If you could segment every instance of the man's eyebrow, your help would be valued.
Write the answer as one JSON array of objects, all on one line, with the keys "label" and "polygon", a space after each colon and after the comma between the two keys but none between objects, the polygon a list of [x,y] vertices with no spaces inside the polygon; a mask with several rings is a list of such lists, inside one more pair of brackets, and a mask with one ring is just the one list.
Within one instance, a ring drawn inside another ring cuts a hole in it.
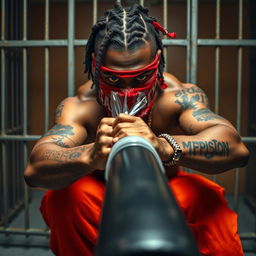
[{"label": "man's eyebrow", "polygon": [[153,71],[154,71],[153,68],[152,70],[148,70],[138,75],[138,76],[148,74]]}]

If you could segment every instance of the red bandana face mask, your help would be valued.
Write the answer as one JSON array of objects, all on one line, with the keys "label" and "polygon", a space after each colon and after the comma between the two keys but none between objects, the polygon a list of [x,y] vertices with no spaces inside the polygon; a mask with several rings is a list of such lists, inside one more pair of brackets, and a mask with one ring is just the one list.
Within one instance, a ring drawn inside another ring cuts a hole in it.
[{"label": "red bandana face mask", "polygon": [[[119,71],[110,69],[103,66],[100,66],[101,72],[107,72],[112,74],[117,77],[122,79],[129,78],[135,78],[140,75],[151,70],[155,71],[147,82],[139,85],[134,88],[128,89],[124,89],[116,87],[109,86],[101,77],[99,83],[99,97],[108,115],[109,116],[116,117],[120,113],[126,113],[131,115],[135,115],[141,117],[145,116],[149,111],[153,104],[154,99],[157,85],[159,80],[157,75],[159,62],[158,61],[158,56],[157,54],[153,62],[143,68],[135,70]],[[166,85],[162,85],[163,88]]]}]

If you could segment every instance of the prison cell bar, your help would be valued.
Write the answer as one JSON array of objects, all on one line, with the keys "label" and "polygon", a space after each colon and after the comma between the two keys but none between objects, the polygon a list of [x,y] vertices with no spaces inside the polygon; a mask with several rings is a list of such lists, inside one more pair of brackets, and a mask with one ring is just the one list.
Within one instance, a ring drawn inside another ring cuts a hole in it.
[{"label": "prison cell bar", "polygon": [[190,36],[191,26],[191,0],[187,0],[187,28],[186,45],[185,43],[186,49],[186,82],[189,83],[191,79],[190,76],[190,65],[191,47],[190,40],[191,34]]},{"label": "prison cell bar", "polygon": [[75,0],[69,0],[68,3],[68,65],[67,69],[68,73],[68,96],[74,96],[75,86],[74,87],[75,79],[74,74],[75,76],[74,67],[75,63],[74,58],[75,58],[74,53],[74,39],[75,31],[74,33],[75,28],[74,24],[75,20]]},{"label": "prison cell bar", "polygon": [[97,4],[97,0],[93,0],[93,23],[94,25],[97,21],[97,13],[98,9]]},{"label": "prison cell bar", "polygon": [[[26,35],[26,28],[25,24],[27,24],[26,16],[27,10],[27,4],[24,0],[23,13],[23,40],[5,40],[5,22],[4,15],[2,15],[2,29],[0,46],[1,48],[1,71],[5,71],[5,48],[14,47],[19,47],[23,48],[23,74],[27,74],[27,51],[26,47],[48,47],[55,46],[60,47],[64,46],[68,47],[68,95],[73,95],[74,91],[74,46],[84,46],[87,40],[74,40],[74,1],[73,1],[69,1],[68,10],[68,40],[49,40],[48,38],[44,40],[27,40]],[[187,39],[179,39],[171,40],[163,39],[163,43],[165,47],[174,45],[187,47],[187,81],[196,83],[197,51],[197,46],[215,46],[218,53],[218,47],[223,46],[236,46],[240,48],[248,46],[256,46],[256,40],[238,38],[238,40],[220,39],[197,39],[197,28],[198,0],[187,0],[187,13],[188,17],[187,24]],[[6,163],[5,159],[6,155],[6,141],[19,141],[23,142],[24,150],[24,163],[27,159],[27,146],[26,142],[36,140],[41,137],[38,135],[28,135],[26,126],[27,122],[27,80],[26,75],[23,75],[23,99],[24,103],[23,120],[23,135],[6,135],[5,128],[5,115],[2,116],[2,131],[0,139],[2,147],[3,164],[2,165],[4,172],[6,169]],[[26,230],[17,232],[15,228],[0,229],[0,232],[5,233],[35,234],[29,228],[28,197],[28,191],[27,191],[25,211],[25,223]],[[6,87],[4,72],[2,72],[2,84],[5,85],[1,87],[2,103],[2,110],[5,110],[6,106],[4,96]],[[256,137],[242,137],[243,142],[256,142]],[[5,193],[4,197],[4,202],[7,211],[7,196]],[[38,231],[37,234],[44,235],[48,234],[48,232],[42,231]],[[2,13],[5,9],[5,1],[2,1]],[[97,11],[97,7],[95,4],[94,19],[96,21],[95,14]],[[240,14],[241,12],[242,2],[240,1]],[[215,81],[219,80],[217,73]],[[240,118],[237,118],[239,125],[240,127]],[[218,56],[216,59],[216,64],[218,61]],[[244,235],[243,237],[253,237]],[[47,81],[47,77],[45,77],[45,81]],[[48,92],[46,88],[44,92]],[[7,188],[4,192],[7,193]],[[218,67],[216,70],[218,74]],[[140,1],[144,4],[144,1]],[[241,63],[241,60],[237,61]],[[48,101],[46,96],[45,99]]]},{"label": "prison cell bar", "polygon": [[[3,114],[1,116],[1,134],[3,137],[6,133],[5,124],[6,102],[6,85],[5,87],[6,81],[6,76],[5,55],[5,49],[1,47],[1,81],[2,84],[1,89],[1,110]],[[3,182],[2,187],[3,185],[3,227],[7,227],[8,205],[7,200],[8,196],[7,183],[7,178],[6,157],[6,141],[1,141],[2,162]],[[1,8],[2,8],[1,19],[2,17],[1,24],[2,22],[1,36],[1,40],[5,40],[5,1],[2,1]]]},{"label": "prison cell bar", "polygon": [[[167,18],[168,12],[168,2],[169,1],[165,0],[163,2],[163,24],[164,28],[168,28],[168,16]],[[168,49],[167,45],[166,47],[165,45],[163,49],[163,53],[165,60],[168,60],[167,59]],[[165,72],[167,72],[168,68],[168,62],[166,61],[165,66],[164,69]],[[167,39],[167,37],[168,36],[164,35],[163,39]]]},{"label": "prison cell bar", "polygon": [[[27,95],[28,91],[27,85],[28,87],[28,82],[27,78],[28,74],[27,63],[27,48],[24,47],[23,50],[23,117],[22,115],[23,123],[23,136],[29,135],[28,134],[28,126],[27,128],[28,120],[28,104],[27,99],[28,99]],[[30,222],[29,215],[29,190],[24,181],[24,226],[25,230],[30,228],[29,227],[29,220]],[[27,41],[27,0],[23,0],[23,35],[22,37],[23,41]],[[23,156],[24,160],[23,163],[24,165],[27,161],[28,153],[27,143],[23,141]]]},{"label": "prison cell bar", "polygon": [[190,66],[189,71],[190,69],[190,82],[194,84],[198,83],[197,82],[197,46],[198,28],[198,0],[192,0],[191,7],[191,39],[190,37],[191,43],[191,49]]},{"label": "prison cell bar", "polygon": [[[45,96],[44,105],[44,112],[45,110],[44,117],[45,117],[44,124],[44,129],[45,133],[48,129],[49,123],[49,53],[49,47],[45,47],[44,56],[45,54],[45,61],[44,66],[45,64],[44,85],[44,98]],[[49,40],[49,0],[45,0],[45,25],[44,38],[45,40]]]},{"label": "prison cell bar", "polygon": [[[215,77],[214,86],[215,90],[214,97],[215,102],[214,103],[214,109],[216,114],[219,114],[219,100],[220,82],[220,75],[219,77],[220,69],[220,50],[219,46],[216,46],[215,49]],[[215,39],[220,39],[220,0],[216,0],[216,18],[215,23],[216,21],[215,30]],[[213,175],[213,181],[216,182],[217,180],[217,175]]]},{"label": "prison cell bar", "polygon": [[[237,83],[237,110],[236,108],[237,113],[236,120],[236,127],[238,132],[240,133],[241,131],[241,119],[242,99],[242,63],[243,51],[242,47],[238,47],[238,62]],[[238,40],[241,40],[243,37],[243,4],[242,0],[239,0],[239,8],[238,13],[239,11],[238,18]],[[240,169],[236,168],[235,172],[235,176],[234,197],[234,208],[237,212],[238,208],[238,204],[239,188],[239,183]]]}]

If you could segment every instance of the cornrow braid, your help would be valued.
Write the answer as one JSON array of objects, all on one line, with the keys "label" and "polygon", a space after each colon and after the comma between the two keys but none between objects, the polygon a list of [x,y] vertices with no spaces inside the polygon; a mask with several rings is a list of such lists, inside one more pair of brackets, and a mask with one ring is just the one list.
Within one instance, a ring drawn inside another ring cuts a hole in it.
[{"label": "cornrow braid", "polygon": [[[132,5],[131,7],[123,8],[121,4],[118,2],[114,5],[114,9],[107,10],[92,28],[92,31],[87,43],[85,61],[85,73],[88,73],[88,78],[93,80],[93,86],[95,86],[98,92],[98,84],[100,72],[100,66],[101,66],[108,47],[112,47],[119,50],[133,50],[143,45],[147,42],[153,42],[156,48],[162,50],[159,66],[159,78],[163,79],[163,72],[165,64],[162,41],[158,32],[152,24],[156,19],[148,15],[148,9],[136,4]],[[93,64],[92,53],[96,53],[96,63],[95,72],[93,75]]]}]

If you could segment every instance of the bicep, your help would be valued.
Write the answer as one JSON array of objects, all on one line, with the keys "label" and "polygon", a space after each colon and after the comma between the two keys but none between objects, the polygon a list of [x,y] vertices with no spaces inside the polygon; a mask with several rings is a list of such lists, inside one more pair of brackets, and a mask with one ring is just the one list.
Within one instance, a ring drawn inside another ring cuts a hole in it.
[{"label": "bicep", "polygon": [[55,144],[61,147],[68,148],[77,146],[82,145],[85,141],[87,137],[87,131],[85,126],[76,121],[74,121],[78,111],[75,102],[76,99],[72,98],[67,98],[59,104],[56,110],[55,115],[55,125],[44,134],[37,143],[36,146],[46,142]]},{"label": "bicep", "polygon": [[73,122],[67,123],[65,123],[61,122],[63,123],[57,123],[48,131],[44,134],[38,142],[39,144],[47,142],[53,143],[59,146],[67,148],[78,146],[83,144],[87,137],[87,133],[86,128],[79,124]]},{"label": "bicep", "polygon": [[179,119],[179,123],[181,127],[186,133],[187,134],[194,135],[192,134],[197,134],[207,129],[216,125],[224,125],[234,129],[234,128],[230,122],[224,118],[219,115],[218,115],[213,112],[208,108],[205,106],[199,106],[198,108],[194,109],[190,109],[184,110],[181,114]]},{"label": "bicep", "polygon": [[228,126],[233,129],[234,129],[231,123],[224,118],[219,115],[215,114],[214,112],[209,109],[209,103],[208,98],[202,89],[194,85],[187,84],[184,88],[175,93],[175,103],[179,108],[180,112],[179,119],[179,124],[182,129],[188,134],[196,134],[206,129],[218,124],[222,124]]}]

